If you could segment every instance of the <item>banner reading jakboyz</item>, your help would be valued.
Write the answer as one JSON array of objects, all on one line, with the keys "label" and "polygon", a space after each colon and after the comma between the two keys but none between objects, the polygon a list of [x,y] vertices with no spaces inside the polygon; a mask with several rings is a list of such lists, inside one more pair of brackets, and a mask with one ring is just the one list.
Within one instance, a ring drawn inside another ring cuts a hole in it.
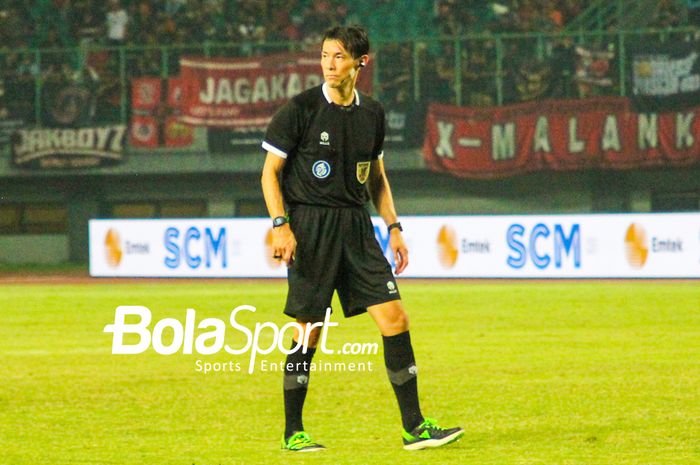
[{"label": "banner reading jakboyz", "polygon": [[699,107],[682,112],[666,113],[636,113],[631,111],[628,98],[606,97],[581,100],[554,100],[483,109],[434,104],[429,107],[423,153],[428,166],[433,170],[471,178],[495,178],[545,169],[570,170],[593,168],[609,168],[616,169],[658,166],[684,166],[700,161],[700,140],[696,135],[700,132]]},{"label": "banner reading jakboyz", "polygon": [[[700,278],[700,213],[679,214],[643,214],[401,217],[405,237],[410,253],[410,264],[403,277],[532,278]],[[90,272],[92,276],[169,277],[286,277],[286,267],[272,258],[270,219],[221,219],[161,220],[90,220]],[[386,227],[380,218],[373,218],[376,239],[389,261],[393,262]]]},{"label": "banner reading jakboyz", "polygon": [[684,109],[700,105],[700,41],[678,41],[670,40],[665,43],[646,41],[642,44],[632,44],[628,46],[630,68],[628,74],[631,80],[632,100],[634,108],[639,111],[664,111]]},{"label": "banner reading jakboyz", "polygon": [[119,162],[123,157],[126,129],[125,125],[110,125],[106,126],[75,129],[23,129],[16,132],[13,136],[13,161],[16,166],[38,168],[84,168]]}]

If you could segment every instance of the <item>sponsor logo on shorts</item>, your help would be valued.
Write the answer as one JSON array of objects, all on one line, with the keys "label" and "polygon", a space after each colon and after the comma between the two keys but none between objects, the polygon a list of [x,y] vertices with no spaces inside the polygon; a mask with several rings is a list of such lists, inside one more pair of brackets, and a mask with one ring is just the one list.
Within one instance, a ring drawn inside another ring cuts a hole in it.
[{"label": "sponsor logo on shorts", "polygon": [[312,172],[315,177],[321,179],[327,178],[330,174],[331,170],[329,163],[323,160],[319,160],[313,164],[312,168]]},{"label": "sponsor logo on shorts", "polygon": [[371,162],[367,161],[368,162],[358,162],[356,166],[356,176],[359,183],[363,184],[367,181],[370,171]]},{"label": "sponsor logo on shorts", "polygon": [[325,132],[325,131],[320,134],[320,140],[319,144],[321,145],[328,146],[330,145],[329,136],[328,132]]},{"label": "sponsor logo on shorts", "polygon": [[389,293],[390,294],[394,294],[398,292],[395,284],[393,281],[388,281],[387,284],[386,283]]}]

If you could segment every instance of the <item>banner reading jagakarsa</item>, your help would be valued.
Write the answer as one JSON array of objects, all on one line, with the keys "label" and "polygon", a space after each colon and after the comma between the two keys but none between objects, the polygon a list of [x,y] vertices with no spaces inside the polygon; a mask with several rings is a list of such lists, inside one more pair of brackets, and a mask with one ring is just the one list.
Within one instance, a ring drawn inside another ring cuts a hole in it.
[{"label": "banner reading jagakarsa", "polygon": [[[181,120],[190,124],[250,131],[264,129],[277,109],[284,103],[302,91],[321,84],[323,80],[319,57],[314,53],[263,56],[251,58],[225,58],[183,57],[180,61],[181,77],[183,81],[182,110]],[[366,71],[360,74],[358,87],[365,91],[370,91],[371,73]]]}]

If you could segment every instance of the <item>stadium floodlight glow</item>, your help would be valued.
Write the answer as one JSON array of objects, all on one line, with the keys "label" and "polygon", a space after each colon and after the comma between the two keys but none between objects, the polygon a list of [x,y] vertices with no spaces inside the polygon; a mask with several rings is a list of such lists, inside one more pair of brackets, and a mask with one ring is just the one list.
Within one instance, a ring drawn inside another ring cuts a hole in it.
[{"label": "stadium floodlight glow", "polygon": [[[276,349],[285,354],[293,353],[301,349],[306,351],[311,330],[315,328],[329,328],[339,324],[330,321],[331,309],[327,309],[323,322],[301,324],[295,321],[288,323],[281,327],[272,322],[256,323],[253,331],[236,320],[237,314],[242,311],[256,312],[256,308],[249,305],[242,305],[233,309],[228,320],[231,328],[245,335],[245,344],[239,348],[232,348],[226,341],[226,325],[223,320],[216,318],[205,318],[196,325],[196,310],[187,308],[184,325],[176,318],[165,318],[155,323],[152,330],[148,329],[152,319],[152,312],[145,306],[120,306],[116,308],[114,323],[105,326],[102,332],[113,333],[112,354],[128,355],[144,353],[151,345],[156,353],[163,355],[171,355],[181,351],[184,355],[195,352],[202,355],[212,355],[224,350],[229,354],[238,355],[250,352],[248,373],[253,373],[256,355],[266,355]],[[284,336],[292,327],[306,336],[291,349],[284,348]],[[266,347],[260,347],[261,335],[266,329],[272,331],[272,343]],[[322,332],[319,348],[324,354],[334,354],[333,350],[326,347],[327,330]],[[168,343],[164,342],[163,334],[168,327],[172,332],[172,340]],[[138,343],[125,343],[126,334],[138,336]],[[137,323],[126,323],[127,318],[138,318]],[[200,332],[195,338],[195,326]]]}]

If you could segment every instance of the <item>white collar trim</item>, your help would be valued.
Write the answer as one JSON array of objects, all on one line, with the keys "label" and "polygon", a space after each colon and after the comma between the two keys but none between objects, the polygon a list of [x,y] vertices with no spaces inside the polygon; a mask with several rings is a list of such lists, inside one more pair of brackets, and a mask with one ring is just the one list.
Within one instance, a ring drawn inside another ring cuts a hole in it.
[{"label": "white collar trim", "polygon": [[[328,85],[329,84],[325,83],[322,86],[322,92],[328,103],[333,103],[328,90]],[[353,90],[355,97],[355,102],[354,100],[355,105],[359,106],[360,104],[360,100],[359,93],[357,89],[353,89]]]}]

